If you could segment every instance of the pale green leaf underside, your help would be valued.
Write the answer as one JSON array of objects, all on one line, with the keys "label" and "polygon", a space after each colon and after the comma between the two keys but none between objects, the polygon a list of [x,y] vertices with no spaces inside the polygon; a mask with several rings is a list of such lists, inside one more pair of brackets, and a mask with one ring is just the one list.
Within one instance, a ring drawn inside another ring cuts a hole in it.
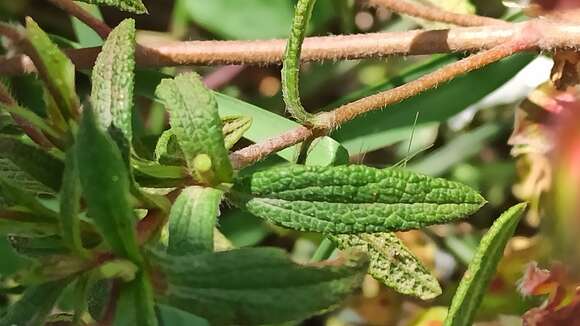
[{"label": "pale green leaf underside", "polygon": [[135,22],[131,19],[126,19],[117,26],[109,35],[96,61],[92,74],[92,103],[99,123],[105,130],[112,125],[121,130],[127,140],[131,141],[132,137],[132,115],[134,80],[135,54]]},{"label": "pale green leaf underside", "polygon": [[134,12],[132,13],[142,14],[147,13],[147,9],[141,0],[78,0],[86,3],[100,5],[113,6],[123,11]]},{"label": "pale green leaf underside", "polygon": [[368,266],[365,255],[354,252],[339,260],[326,265],[299,265],[292,262],[283,250],[272,248],[248,248],[235,250],[191,256],[167,257],[160,259],[168,284],[167,291],[163,300],[178,308],[208,319],[212,325],[255,325],[282,322],[307,317],[325,310],[339,303],[360,285]]},{"label": "pale green leaf underside", "polygon": [[251,127],[252,121],[251,117],[241,116],[226,116],[222,118],[223,127],[222,131],[223,131],[225,146],[228,150],[232,148],[243,136],[246,131]]},{"label": "pale green leaf underside", "polygon": [[356,235],[331,235],[330,238],[335,241],[340,249],[355,248],[367,253],[370,258],[369,274],[389,287],[400,293],[415,296],[424,300],[431,299],[441,294],[441,288],[436,278],[424,267],[420,261],[402,242],[394,233],[375,233],[373,234],[365,233]]},{"label": "pale green leaf underside", "polygon": [[190,169],[194,170],[194,159],[199,155],[204,154],[210,156],[212,169],[217,181],[228,182],[232,180],[233,171],[224,142],[224,137],[222,131],[222,123],[217,110],[217,104],[213,94],[204,86],[199,76],[193,72],[177,76],[173,79],[164,79],[157,88],[156,95],[164,104],[169,111],[172,130],[176,136]]},{"label": "pale green leaf underside", "polygon": [[169,230],[168,253],[172,255],[194,254],[208,252],[213,252],[214,244],[214,229],[222,195],[221,191],[211,188],[192,186],[184,189],[175,201],[171,209],[169,220]]},{"label": "pale green leaf underside", "polygon": [[486,201],[472,189],[462,184],[394,168],[386,169],[378,169],[364,166],[353,165],[333,167],[293,166],[272,169],[255,173],[237,183],[232,198],[239,205],[246,210],[275,224],[302,231],[310,231],[328,233],[365,233],[388,232],[422,228],[429,225],[450,222],[464,217],[478,210]]},{"label": "pale green leaf underside", "polygon": [[512,207],[506,211],[494,222],[492,226],[482,239],[473,259],[464,275],[462,280],[454,296],[444,326],[467,326],[471,325],[476,312],[479,306],[491,279],[495,273],[497,265],[503,255],[504,249],[507,243],[512,236],[526,207],[526,203],[521,203]]}]

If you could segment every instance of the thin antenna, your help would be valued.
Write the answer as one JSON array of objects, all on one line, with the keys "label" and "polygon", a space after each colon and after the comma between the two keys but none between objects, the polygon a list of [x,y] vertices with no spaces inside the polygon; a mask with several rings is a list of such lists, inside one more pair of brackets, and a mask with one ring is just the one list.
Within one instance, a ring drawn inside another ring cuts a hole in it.
[{"label": "thin antenna", "polygon": [[409,158],[412,146],[412,143],[414,139],[415,132],[418,119],[419,115],[419,111],[417,111],[416,114],[410,138],[406,156],[404,160],[402,165],[404,169],[405,168],[407,163],[409,160]]}]

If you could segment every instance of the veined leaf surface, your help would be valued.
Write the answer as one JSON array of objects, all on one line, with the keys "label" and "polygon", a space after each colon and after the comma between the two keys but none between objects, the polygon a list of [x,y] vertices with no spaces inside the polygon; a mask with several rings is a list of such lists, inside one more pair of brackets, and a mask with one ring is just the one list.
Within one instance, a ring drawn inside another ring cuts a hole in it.
[{"label": "veined leaf surface", "polygon": [[415,296],[424,300],[431,299],[441,294],[441,288],[436,278],[424,267],[420,261],[402,242],[394,233],[364,233],[350,235],[346,234],[336,235],[330,235],[330,238],[335,241],[340,249],[355,248],[367,253],[370,259],[369,274],[387,286],[392,288],[396,291],[403,294]]},{"label": "veined leaf surface", "polygon": [[123,11],[131,12],[141,14],[147,13],[147,9],[141,0],[78,0],[80,1],[92,4],[111,6],[113,6]]},{"label": "veined leaf surface", "polygon": [[222,123],[218,114],[216,101],[213,93],[206,89],[198,75],[193,73],[179,75],[173,79],[163,79],[156,91],[157,97],[161,99],[170,113],[170,122],[173,130],[185,155],[187,163],[192,171],[196,171],[195,159],[202,155],[207,155],[210,159],[211,170],[215,176],[214,183],[232,181],[233,171],[224,142],[224,137],[222,133]]},{"label": "veined leaf surface", "polygon": [[339,303],[360,285],[368,267],[366,256],[359,252],[348,252],[346,256],[327,264],[299,265],[292,262],[283,250],[272,248],[249,248],[221,252],[177,257],[169,256],[160,259],[161,267],[167,281],[167,289],[162,299],[171,305],[207,319],[213,325],[224,325],[228,324],[249,325],[276,323],[302,318],[321,312]]},{"label": "veined leaf surface", "polygon": [[231,196],[234,202],[246,210],[275,224],[302,231],[310,231],[328,233],[370,233],[416,229],[430,225],[451,222],[477,211],[486,201],[475,191],[462,184],[438,178],[434,178],[395,168],[379,169],[359,165],[328,167],[304,166],[295,165],[257,172],[238,181]]},{"label": "veined leaf surface", "polygon": [[134,80],[135,56],[135,21],[131,19],[126,19],[117,26],[109,35],[98,57],[92,72],[92,101],[96,116],[100,124],[105,130],[112,125],[120,129],[127,140],[132,141],[132,115]]}]

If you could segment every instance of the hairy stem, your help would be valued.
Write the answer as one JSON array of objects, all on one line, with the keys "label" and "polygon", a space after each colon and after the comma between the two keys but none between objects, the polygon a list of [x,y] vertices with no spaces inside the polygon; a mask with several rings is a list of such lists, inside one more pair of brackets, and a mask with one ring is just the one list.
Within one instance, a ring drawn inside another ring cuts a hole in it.
[{"label": "hairy stem", "polygon": [[[370,111],[382,109],[389,105],[396,103],[451,80],[460,75],[480,68],[518,52],[526,50],[535,46],[539,39],[529,36],[534,35],[527,29],[523,29],[515,40],[471,56],[401,86],[361,99],[342,106],[333,111],[320,114],[316,117],[315,128],[311,129],[301,126],[269,139],[263,142],[246,147],[231,154],[230,158],[236,168],[241,168],[264,158],[270,154],[301,142],[309,138],[327,134],[331,130],[354,118]],[[523,33],[528,32],[528,36]]]},{"label": "hairy stem", "polygon": [[281,75],[283,96],[286,108],[292,116],[296,120],[303,124],[308,124],[308,121],[312,118],[312,114],[308,113],[303,106],[300,99],[299,88],[300,57],[303,43],[308,25],[316,0],[299,0],[296,6],[290,34],[286,48],[283,62],[283,66]]},{"label": "hairy stem", "polygon": [[[464,27],[441,30],[419,30],[404,32],[378,33],[316,37],[306,38],[303,45],[301,61],[343,60],[369,58],[377,58],[392,55],[413,55],[458,52],[474,52],[503,44],[517,37],[524,24],[532,24],[536,26],[541,40],[535,45],[539,50],[546,50],[580,48],[580,26],[566,23],[558,23],[536,19],[526,22],[502,26]],[[257,41],[201,41],[175,42],[160,46],[143,46],[137,54],[137,66],[142,67],[158,67],[188,65],[257,64],[279,64],[283,57],[285,40],[261,40]],[[0,59],[0,74],[10,75],[34,72],[34,66],[27,56]],[[101,49],[97,47],[65,51],[79,70],[91,68]]]},{"label": "hairy stem", "polygon": [[442,22],[462,26],[503,25],[501,24],[509,24],[502,20],[476,15],[460,14],[451,12],[432,6],[422,4],[418,2],[413,2],[406,0],[369,0],[369,3],[372,5],[385,7],[395,12],[432,21]]}]

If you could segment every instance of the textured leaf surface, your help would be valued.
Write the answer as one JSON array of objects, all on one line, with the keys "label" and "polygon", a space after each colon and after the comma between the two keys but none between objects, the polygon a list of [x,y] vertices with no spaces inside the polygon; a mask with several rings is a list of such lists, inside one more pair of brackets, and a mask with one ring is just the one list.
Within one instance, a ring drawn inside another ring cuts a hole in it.
[{"label": "textured leaf surface", "polygon": [[14,184],[24,190],[29,191],[36,194],[41,193],[45,193],[49,194],[54,192],[25,172],[16,165],[11,161],[4,158],[0,158],[0,177],[2,177],[12,181]]},{"label": "textured leaf surface", "polygon": [[251,117],[241,116],[226,116],[222,118],[225,147],[229,150],[241,139],[246,131],[251,127],[252,121]]},{"label": "textured leaf surface", "polygon": [[135,219],[130,200],[130,182],[126,166],[119,150],[111,138],[98,128],[92,109],[88,106],[84,108],[82,123],[79,130],[76,147],[79,176],[88,211],[88,216],[92,218],[115,254],[128,258],[139,266],[141,258],[137,244],[135,232]]},{"label": "textured leaf surface", "polygon": [[106,129],[113,125],[122,131],[126,139],[132,140],[132,115],[134,80],[135,56],[135,21],[131,19],[126,19],[117,26],[109,35],[97,59],[92,74],[92,101],[96,116],[101,126]]},{"label": "textured leaf surface", "polygon": [[258,172],[237,182],[233,196],[234,202],[253,214],[279,225],[298,230],[331,233],[369,233],[415,229],[429,225],[449,222],[466,216],[478,210],[486,201],[472,189],[462,184],[394,168],[380,169],[357,165],[332,167],[301,166],[297,165]]},{"label": "textured leaf surface", "polygon": [[237,324],[248,325],[282,322],[313,315],[341,302],[344,298],[359,286],[367,270],[366,255],[353,252],[339,260],[331,262],[327,265],[299,265],[292,262],[283,250],[271,248],[251,248],[213,253],[176,257],[166,257],[160,260],[168,285],[164,298],[169,304],[207,319],[213,325]]},{"label": "textured leaf surface", "polygon": [[26,34],[33,48],[31,56],[39,73],[61,113],[66,118],[77,117],[80,103],[75,91],[75,71],[74,66],[68,57],[52,42],[48,36],[31,18],[26,18]]},{"label": "textured leaf surface", "polygon": [[54,191],[59,191],[62,180],[62,172],[64,168],[63,162],[52,155],[37,147],[31,144],[28,144],[17,138],[2,135],[0,138],[0,159],[5,159],[9,160],[21,170],[36,180]]},{"label": "textured leaf surface", "polygon": [[369,233],[354,235],[331,235],[330,238],[335,241],[340,249],[356,248],[365,252],[369,255],[370,259],[369,273],[378,280],[400,293],[418,297],[424,300],[431,299],[441,294],[441,289],[437,280],[422,264],[418,258],[410,251],[394,233],[378,233],[370,234]]},{"label": "textured leaf surface", "polygon": [[171,209],[169,220],[169,233],[168,254],[173,255],[195,254],[206,252],[212,252],[214,247],[214,229],[222,195],[221,191],[211,188],[193,186],[184,189],[175,201]]},{"label": "textured leaf surface", "polygon": [[497,265],[503,255],[504,249],[507,243],[512,236],[526,207],[525,202],[512,207],[505,212],[494,222],[492,226],[482,239],[474,257],[467,270],[454,296],[444,325],[449,326],[468,326],[472,324],[476,311],[479,306],[491,279],[495,274]]},{"label": "textured leaf surface", "polygon": [[67,284],[70,280],[66,279],[30,287],[26,290],[20,300],[13,304],[5,315],[0,320],[0,326],[32,326],[43,325],[45,320],[51,311],[56,301]]},{"label": "textured leaf surface", "polygon": [[174,79],[163,79],[156,92],[157,97],[161,99],[170,113],[170,122],[173,130],[185,155],[189,167],[194,171],[194,160],[198,155],[205,154],[211,158],[211,168],[218,182],[226,182],[231,181],[233,172],[224,143],[224,138],[222,132],[222,124],[218,115],[217,106],[213,93],[206,89],[198,75],[193,73],[179,75]]},{"label": "textured leaf surface", "polygon": [[117,7],[119,9],[123,11],[134,12],[132,13],[142,14],[147,13],[147,9],[141,0],[79,0],[91,4],[111,6]]},{"label": "textured leaf surface", "polygon": [[[46,222],[54,222],[58,220],[58,217],[56,213],[45,206],[40,202],[34,193],[22,189],[9,180],[2,177],[0,177],[0,197],[1,197],[5,207],[9,207],[14,208],[15,211],[19,211],[23,213],[32,213],[38,220]],[[11,217],[9,213],[7,216],[0,216],[7,219],[14,218],[18,220],[17,216]]]}]

